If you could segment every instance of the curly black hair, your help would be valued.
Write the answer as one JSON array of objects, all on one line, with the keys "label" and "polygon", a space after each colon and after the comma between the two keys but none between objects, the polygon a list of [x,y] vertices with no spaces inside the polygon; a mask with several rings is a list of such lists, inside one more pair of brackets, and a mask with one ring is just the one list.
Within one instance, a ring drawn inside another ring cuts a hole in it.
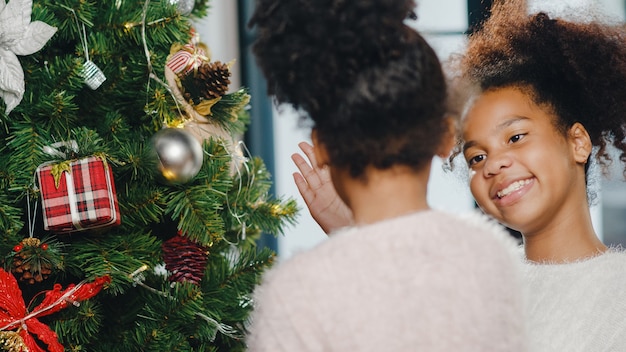
[{"label": "curly black hair", "polygon": [[466,53],[456,63],[462,78],[473,82],[482,91],[510,86],[527,89],[536,103],[551,108],[557,117],[556,126],[564,134],[577,121],[586,127],[596,151],[595,160],[605,169],[612,161],[608,148],[611,144],[620,152],[619,159],[624,165],[624,177],[626,174],[626,27],[593,17],[586,21],[569,21],[558,18],[552,18],[546,13],[527,14],[524,0],[501,0],[494,4],[491,17],[484,23],[482,29],[470,36]]},{"label": "curly black hair", "polygon": [[267,80],[269,94],[273,95],[277,103],[287,103],[304,112],[313,121],[319,140],[329,152],[330,162],[333,166],[348,170],[353,177],[361,177],[367,165],[383,170],[397,164],[417,169],[429,164],[447,130],[445,120],[446,84],[440,63],[434,51],[419,34],[405,23],[415,7],[414,0],[361,0],[357,1],[335,0],[257,0],[255,12],[249,26],[256,27],[258,36],[253,48],[257,61]]}]

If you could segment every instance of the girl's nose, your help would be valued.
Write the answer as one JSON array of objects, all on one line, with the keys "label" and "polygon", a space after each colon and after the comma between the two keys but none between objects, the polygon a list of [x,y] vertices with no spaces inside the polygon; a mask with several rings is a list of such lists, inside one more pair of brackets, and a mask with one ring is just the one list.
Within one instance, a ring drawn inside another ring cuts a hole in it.
[{"label": "girl's nose", "polygon": [[492,153],[487,159],[485,164],[484,171],[486,177],[493,176],[498,174],[504,169],[510,167],[512,163],[512,159],[510,157],[507,153],[503,153],[495,154]]}]

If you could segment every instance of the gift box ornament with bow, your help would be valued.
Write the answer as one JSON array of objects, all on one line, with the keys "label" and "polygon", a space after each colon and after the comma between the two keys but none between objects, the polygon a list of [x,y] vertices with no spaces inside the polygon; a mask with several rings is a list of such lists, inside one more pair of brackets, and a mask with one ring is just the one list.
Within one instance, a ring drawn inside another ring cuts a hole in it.
[{"label": "gift box ornament with bow", "polygon": [[104,157],[92,156],[81,159],[66,161],[54,164],[42,164],[36,170],[42,202],[44,229],[52,232],[63,233],[85,230],[106,226],[119,225],[121,221],[113,177],[111,169]]}]

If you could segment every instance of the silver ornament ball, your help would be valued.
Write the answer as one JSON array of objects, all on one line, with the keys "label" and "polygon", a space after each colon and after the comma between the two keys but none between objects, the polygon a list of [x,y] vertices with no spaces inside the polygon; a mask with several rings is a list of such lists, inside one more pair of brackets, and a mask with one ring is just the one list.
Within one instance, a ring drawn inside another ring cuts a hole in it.
[{"label": "silver ornament ball", "polygon": [[168,0],[170,4],[175,5],[177,5],[177,9],[180,14],[185,16],[190,15],[194,8],[195,4],[195,0]]},{"label": "silver ornament ball", "polygon": [[158,172],[157,174],[162,182],[169,184],[178,184],[187,182],[197,175],[202,165],[203,159],[203,151],[200,142],[188,132],[179,128],[164,128],[156,133],[152,138],[152,146],[157,158]]}]

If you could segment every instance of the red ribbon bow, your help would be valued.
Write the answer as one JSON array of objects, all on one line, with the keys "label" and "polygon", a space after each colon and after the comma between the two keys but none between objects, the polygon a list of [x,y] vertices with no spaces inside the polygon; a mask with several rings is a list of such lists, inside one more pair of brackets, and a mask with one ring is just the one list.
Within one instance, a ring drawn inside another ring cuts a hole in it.
[{"label": "red ribbon bow", "polygon": [[71,284],[63,291],[61,284],[55,284],[53,290],[45,291],[43,301],[29,313],[23,300],[22,293],[14,276],[0,268],[0,331],[17,330],[25,345],[33,352],[46,352],[38,346],[35,338],[46,344],[49,352],[63,352],[64,348],[58,341],[58,335],[46,325],[40,322],[37,317],[49,315],[78,302],[91,298],[101,291],[104,284],[110,283],[110,277],[106,276],[97,278],[91,283],[82,282],[77,285]]}]

